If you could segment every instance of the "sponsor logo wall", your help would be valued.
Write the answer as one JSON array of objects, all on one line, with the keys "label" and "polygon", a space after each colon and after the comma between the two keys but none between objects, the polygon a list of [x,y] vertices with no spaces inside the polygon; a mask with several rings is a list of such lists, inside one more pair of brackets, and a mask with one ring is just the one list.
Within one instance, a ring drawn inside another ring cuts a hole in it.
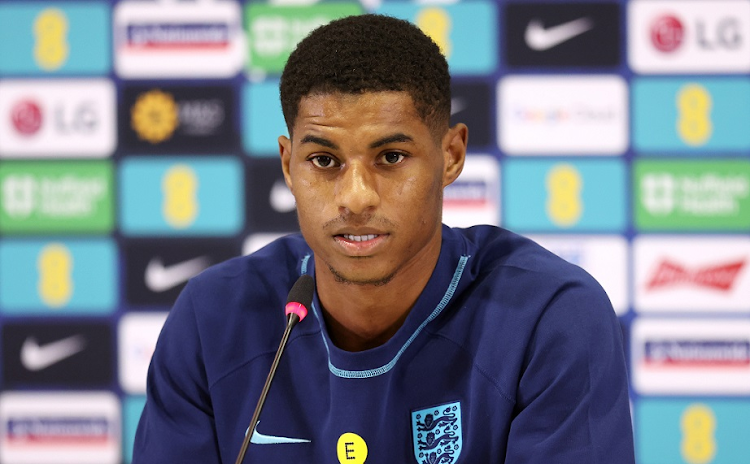
[{"label": "sponsor logo wall", "polygon": [[453,77],[451,121],[470,125],[469,156],[462,176],[444,192],[444,221],[450,225],[496,224],[533,238],[544,247],[590,272],[603,286],[622,325],[630,372],[638,464],[735,464],[749,461],[750,407],[750,0],[603,0],[579,1],[473,0],[433,2],[399,0],[274,2],[268,1],[0,0],[0,463],[130,463],[134,432],[145,398],[145,375],[156,340],[170,307],[187,280],[216,263],[257,250],[275,238],[297,230],[295,202],[281,176],[276,138],[287,132],[278,100],[279,74],[291,49],[313,28],[339,17],[373,11],[411,20],[433,38],[447,58]]}]

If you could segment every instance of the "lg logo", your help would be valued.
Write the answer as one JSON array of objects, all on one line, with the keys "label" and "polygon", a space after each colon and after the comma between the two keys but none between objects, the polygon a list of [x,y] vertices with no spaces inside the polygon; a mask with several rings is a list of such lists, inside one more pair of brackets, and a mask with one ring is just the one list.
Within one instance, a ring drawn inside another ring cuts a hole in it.
[{"label": "lg logo", "polygon": [[[56,104],[53,109],[51,123],[59,134],[90,134],[97,130],[100,118],[94,101],[83,101],[73,105],[67,105],[63,103]],[[11,109],[10,119],[14,128],[20,136],[31,137],[39,132],[44,122],[44,107],[34,100],[25,99],[16,103]]]},{"label": "lg logo", "polygon": [[[697,20],[694,25],[697,46],[705,50],[735,50],[741,48],[743,40],[741,23],[734,17],[725,17],[713,23],[709,23],[703,20]],[[680,19],[672,15],[665,15],[657,18],[651,25],[650,32],[652,44],[661,52],[670,53],[679,49],[685,40],[686,28]]]},{"label": "lg logo", "polygon": [[32,100],[22,100],[15,104],[11,110],[11,122],[18,133],[23,136],[30,136],[36,133],[40,128],[42,124],[42,114],[38,104]]},{"label": "lg logo", "polygon": [[91,133],[95,131],[99,123],[99,118],[95,103],[91,101],[83,101],[75,105],[69,106],[58,105],[54,110],[54,122],[57,130],[62,133]]},{"label": "lg logo", "polygon": [[663,52],[671,52],[679,48],[682,43],[684,35],[684,28],[679,19],[674,16],[668,15],[659,18],[654,21],[651,27],[651,40],[654,46],[659,50]]},{"label": "lg logo", "polygon": [[739,22],[736,18],[724,18],[717,23],[713,28],[700,21],[696,24],[696,30],[699,47],[706,49],[722,49],[734,50],[739,48],[742,44],[741,26]]}]

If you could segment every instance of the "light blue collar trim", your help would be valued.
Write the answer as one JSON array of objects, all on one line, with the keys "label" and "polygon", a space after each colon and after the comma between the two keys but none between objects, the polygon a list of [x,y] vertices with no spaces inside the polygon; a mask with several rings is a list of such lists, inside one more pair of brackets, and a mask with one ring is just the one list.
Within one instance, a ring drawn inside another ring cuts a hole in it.
[{"label": "light blue collar trim", "polygon": [[[335,367],[330,360],[330,350],[325,336],[322,330],[320,331],[328,356],[328,366],[330,371],[335,375],[342,378],[358,378],[358,379],[375,377],[386,373],[392,369],[405,351],[421,332],[427,324],[439,316],[451,299],[458,285],[467,262],[470,257],[469,254],[461,257],[455,271],[449,286],[441,300],[433,311],[414,332],[398,351],[391,361],[380,367],[367,370],[346,370]],[[313,311],[321,327],[324,323],[314,303],[312,305]],[[302,274],[306,273],[309,254],[303,258],[302,269]]]},{"label": "light blue collar trim", "polygon": [[309,254],[308,254],[303,257],[301,264],[301,274],[307,274],[307,269],[309,260],[311,255]]}]

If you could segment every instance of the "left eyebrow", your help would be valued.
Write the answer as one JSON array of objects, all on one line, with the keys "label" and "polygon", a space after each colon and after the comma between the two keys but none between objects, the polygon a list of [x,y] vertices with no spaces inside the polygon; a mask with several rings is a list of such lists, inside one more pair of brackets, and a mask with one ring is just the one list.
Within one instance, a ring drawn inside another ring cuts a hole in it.
[{"label": "left eyebrow", "polygon": [[396,143],[413,142],[413,138],[405,134],[401,133],[397,133],[383,138],[376,141],[370,144],[369,148],[376,148],[392,143]]}]

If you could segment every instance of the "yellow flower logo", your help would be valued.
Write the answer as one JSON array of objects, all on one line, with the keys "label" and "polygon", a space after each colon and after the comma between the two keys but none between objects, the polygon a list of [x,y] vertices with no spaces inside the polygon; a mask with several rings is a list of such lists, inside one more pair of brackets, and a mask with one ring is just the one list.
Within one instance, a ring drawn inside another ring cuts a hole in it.
[{"label": "yellow flower logo", "polygon": [[136,132],[140,139],[145,140],[153,144],[159,143],[170,138],[179,124],[179,115],[178,106],[171,94],[155,89],[140,95],[131,110],[131,126]]}]

